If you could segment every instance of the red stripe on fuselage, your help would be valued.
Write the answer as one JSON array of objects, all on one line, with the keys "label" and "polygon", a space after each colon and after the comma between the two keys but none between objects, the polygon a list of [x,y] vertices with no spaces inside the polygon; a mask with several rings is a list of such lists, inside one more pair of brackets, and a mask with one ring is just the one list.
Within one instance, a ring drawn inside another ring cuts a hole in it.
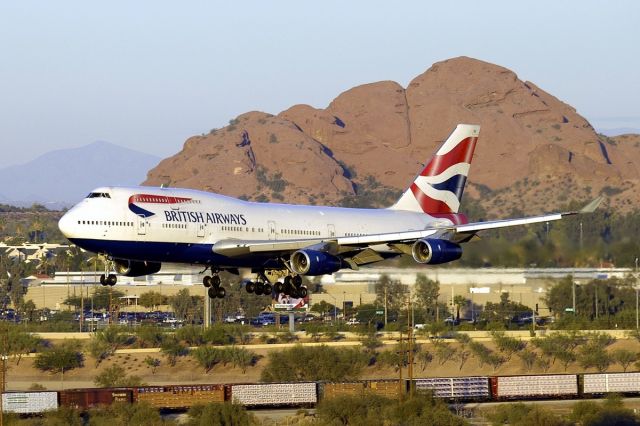
[{"label": "red stripe on fuselage", "polygon": [[145,203],[168,204],[175,204],[187,202],[193,200],[190,198],[167,196],[162,196],[150,194],[134,194],[128,200],[129,204],[136,202],[139,203]]},{"label": "red stripe on fuselage", "polygon": [[460,163],[471,163],[477,139],[477,137],[470,137],[461,141],[454,149],[443,155],[437,155],[433,157],[429,163],[421,173],[420,176],[436,176],[438,175],[453,165]]},{"label": "red stripe on fuselage", "polygon": [[469,223],[468,219],[465,214],[459,213],[452,213],[450,214],[432,214],[433,217],[438,218],[442,218],[451,220],[453,224],[457,225],[461,225]]}]

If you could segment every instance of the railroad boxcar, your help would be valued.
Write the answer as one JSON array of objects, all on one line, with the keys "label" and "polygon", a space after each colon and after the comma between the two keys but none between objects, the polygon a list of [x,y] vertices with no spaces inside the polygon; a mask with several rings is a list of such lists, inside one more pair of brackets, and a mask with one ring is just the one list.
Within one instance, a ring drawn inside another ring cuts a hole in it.
[{"label": "railroad boxcar", "polygon": [[586,395],[602,395],[608,393],[617,393],[632,394],[640,392],[640,372],[634,372],[632,373],[616,373],[586,374],[583,375],[583,393]]},{"label": "railroad boxcar", "polygon": [[527,399],[561,397],[578,397],[578,376],[565,374],[563,375],[537,375],[515,376],[495,376],[490,378],[491,388],[493,399]]},{"label": "railroad boxcar", "polygon": [[205,385],[177,385],[137,387],[133,389],[133,402],[145,402],[155,407],[163,409],[175,409],[190,408],[194,405],[212,403],[220,403],[225,401],[225,385],[217,384],[209,384]]},{"label": "railroad boxcar", "polygon": [[300,407],[305,406],[313,406],[318,402],[316,382],[305,382],[301,383],[275,383],[253,384],[238,384],[230,385],[230,400],[248,407],[261,407],[284,406]]},{"label": "railroad boxcar", "polygon": [[483,376],[473,376],[469,377],[451,377],[429,378],[414,379],[413,383],[415,391],[432,391],[434,397],[452,400],[475,401],[487,400],[491,398],[489,377]]},{"label": "railroad boxcar", "polygon": [[395,399],[399,398],[400,394],[406,393],[406,386],[404,381],[400,382],[399,380],[366,380],[364,390],[365,394],[373,394],[391,399]]},{"label": "railroad boxcar", "polygon": [[37,414],[58,409],[58,392],[52,391],[43,392],[38,391],[36,392],[4,392],[2,395],[2,409],[4,412],[21,414]]},{"label": "railroad boxcar", "polygon": [[318,383],[318,394],[321,399],[329,399],[337,397],[352,396],[361,396],[364,394],[365,386],[365,382],[361,381],[354,381],[352,382],[322,382]]},{"label": "railroad boxcar", "polygon": [[60,405],[74,408],[84,410],[98,406],[105,405],[109,405],[118,402],[133,403],[133,390],[130,388],[96,388],[94,389],[85,389],[63,390],[59,391],[59,401]]}]

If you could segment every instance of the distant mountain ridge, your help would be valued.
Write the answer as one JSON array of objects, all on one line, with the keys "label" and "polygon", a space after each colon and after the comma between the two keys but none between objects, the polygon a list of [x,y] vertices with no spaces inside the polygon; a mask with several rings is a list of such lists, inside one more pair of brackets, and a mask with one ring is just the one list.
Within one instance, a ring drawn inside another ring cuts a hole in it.
[{"label": "distant mountain ridge", "polygon": [[26,163],[0,169],[0,202],[18,206],[28,206],[34,203],[39,203],[51,208],[57,208],[70,206],[82,199],[91,189],[101,186],[120,185],[137,185],[145,179],[146,173],[160,161],[159,157],[126,148],[104,141],[98,141],[81,147],[50,151]]}]

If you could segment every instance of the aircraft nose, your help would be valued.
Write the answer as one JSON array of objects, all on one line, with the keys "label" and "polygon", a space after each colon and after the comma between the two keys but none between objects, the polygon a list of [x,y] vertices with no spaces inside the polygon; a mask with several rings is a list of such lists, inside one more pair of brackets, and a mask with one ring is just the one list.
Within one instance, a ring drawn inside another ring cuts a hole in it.
[{"label": "aircraft nose", "polygon": [[66,214],[62,216],[58,223],[58,227],[61,232],[64,236],[68,238],[73,234],[74,222],[73,217],[69,214],[71,213],[66,213]]}]

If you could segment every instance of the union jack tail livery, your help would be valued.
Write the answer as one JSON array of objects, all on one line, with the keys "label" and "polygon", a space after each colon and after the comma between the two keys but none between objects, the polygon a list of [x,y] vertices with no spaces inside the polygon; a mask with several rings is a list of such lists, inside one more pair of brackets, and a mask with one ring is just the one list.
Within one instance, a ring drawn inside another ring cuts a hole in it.
[{"label": "union jack tail livery", "polygon": [[449,215],[458,213],[467,177],[480,129],[480,125],[459,124],[438,150],[423,170],[395,204],[389,209],[429,213],[433,215]]}]

